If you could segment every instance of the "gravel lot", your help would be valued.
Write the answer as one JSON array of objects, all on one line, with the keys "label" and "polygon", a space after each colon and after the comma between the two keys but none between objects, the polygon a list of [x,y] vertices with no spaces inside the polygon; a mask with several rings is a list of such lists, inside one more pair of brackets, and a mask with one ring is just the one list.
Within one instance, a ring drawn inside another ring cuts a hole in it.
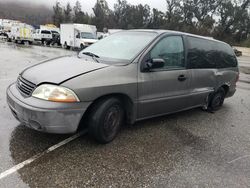
[{"label": "gravel lot", "polygon": [[[139,122],[132,126],[125,126],[115,141],[107,145],[98,145],[86,134],[44,155],[30,164],[0,180],[0,187],[191,187],[237,187],[241,188],[250,186],[250,84],[239,82],[237,91],[234,97],[227,99],[222,109],[215,113],[209,113],[196,109],[162,117]],[[62,55],[76,53],[60,49],[34,46],[30,47],[17,46],[9,43],[0,43],[0,91],[0,174],[20,163],[73,135],[53,135],[36,132],[21,125],[15,120],[7,106],[5,91],[8,85],[16,80],[18,73],[27,67],[46,59]],[[239,63],[250,63],[250,57],[244,57],[244,62]]]}]

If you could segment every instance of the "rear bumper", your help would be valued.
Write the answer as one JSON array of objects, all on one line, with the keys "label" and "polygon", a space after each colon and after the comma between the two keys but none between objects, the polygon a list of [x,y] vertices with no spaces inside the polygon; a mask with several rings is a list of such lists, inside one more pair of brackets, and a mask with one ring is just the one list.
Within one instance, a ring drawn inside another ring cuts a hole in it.
[{"label": "rear bumper", "polygon": [[47,101],[42,100],[31,97],[26,98],[20,94],[14,83],[8,87],[7,92],[7,101],[10,108],[13,114],[17,120],[24,124],[28,127],[36,130],[49,133],[64,134],[72,133],[76,132],[79,125],[81,119],[86,110],[90,104],[90,102],[68,103],[59,103]]}]

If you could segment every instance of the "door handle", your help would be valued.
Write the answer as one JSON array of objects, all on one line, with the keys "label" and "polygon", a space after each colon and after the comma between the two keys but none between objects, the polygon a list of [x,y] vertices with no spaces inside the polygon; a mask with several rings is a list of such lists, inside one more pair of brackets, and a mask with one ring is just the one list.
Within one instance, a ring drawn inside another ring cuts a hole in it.
[{"label": "door handle", "polygon": [[187,78],[186,79],[185,75],[180,75],[178,78],[179,81],[185,81]]}]

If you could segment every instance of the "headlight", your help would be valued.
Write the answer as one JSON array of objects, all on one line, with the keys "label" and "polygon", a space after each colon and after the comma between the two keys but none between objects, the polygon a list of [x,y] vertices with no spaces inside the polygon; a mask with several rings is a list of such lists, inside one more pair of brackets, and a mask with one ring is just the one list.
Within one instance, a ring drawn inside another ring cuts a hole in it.
[{"label": "headlight", "polygon": [[67,88],[59,86],[47,84],[44,84],[36,88],[32,94],[32,96],[41,99],[56,102],[68,102],[66,103],[75,102],[79,102],[79,100],[75,93],[71,90]]}]

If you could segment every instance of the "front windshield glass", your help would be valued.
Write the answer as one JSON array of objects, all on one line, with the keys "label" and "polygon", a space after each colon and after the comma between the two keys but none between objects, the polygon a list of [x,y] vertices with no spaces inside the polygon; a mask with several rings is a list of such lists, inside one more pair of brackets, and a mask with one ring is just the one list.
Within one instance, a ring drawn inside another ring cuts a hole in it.
[{"label": "front windshield glass", "polygon": [[95,39],[95,37],[92,33],[88,32],[81,32],[81,38],[86,39]]},{"label": "front windshield glass", "polygon": [[127,61],[131,60],[144,48],[155,38],[157,34],[152,32],[137,32],[130,31],[126,32],[121,32],[111,35],[84,49],[82,52],[90,52],[100,57],[100,58],[124,60]]}]

